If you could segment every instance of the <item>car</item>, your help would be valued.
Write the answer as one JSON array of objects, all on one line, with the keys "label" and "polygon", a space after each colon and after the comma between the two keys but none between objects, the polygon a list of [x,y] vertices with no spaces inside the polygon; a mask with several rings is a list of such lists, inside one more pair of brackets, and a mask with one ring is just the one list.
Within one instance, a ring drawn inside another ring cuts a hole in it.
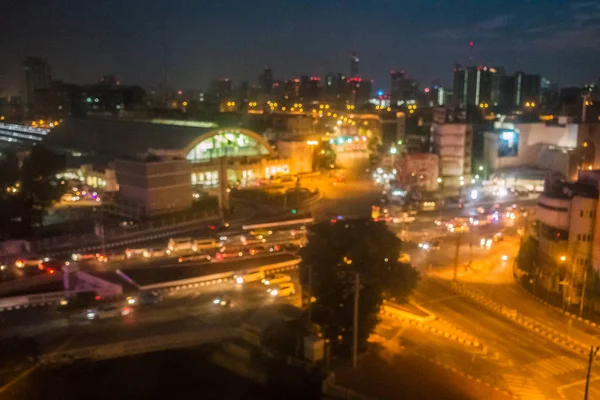
[{"label": "car", "polygon": [[91,260],[97,257],[97,255],[95,254],[86,254],[74,253],[71,255],[71,259],[74,261],[78,261]]},{"label": "car", "polygon": [[131,307],[127,306],[123,306],[116,304],[105,304],[107,305],[102,305],[95,308],[91,308],[87,309],[86,313],[86,317],[88,320],[95,321],[129,315],[132,311]]},{"label": "car", "polygon": [[426,251],[439,250],[440,250],[440,242],[437,240],[432,240],[434,241],[419,243],[419,247]]},{"label": "car", "polygon": [[495,240],[493,241],[499,242],[504,240],[503,234],[500,232],[499,232],[495,234],[493,238]]},{"label": "car", "polygon": [[139,295],[137,299],[137,303],[142,306],[149,305],[153,305],[161,302],[162,300],[162,296],[160,293],[153,291],[142,291]]},{"label": "car", "polygon": [[231,306],[231,300],[228,296],[224,295],[217,295],[212,299],[212,303],[213,305],[221,307],[226,308]]},{"label": "car", "polygon": [[480,247],[483,248],[487,248],[487,249],[491,248],[493,241],[493,240],[494,239],[485,237],[480,239]]},{"label": "car", "polygon": [[411,262],[411,258],[409,254],[405,253],[400,253],[398,260],[398,262],[406,264],[408,264]]},{"label": "car", "polygon": [[266,277],[265,276],[264,271],[260,270],[252,272],[241,275],[234,275],[235,282],[238,284],[242,284],[261,280]]},{"label": "car", "polygon": [[170,255],[171,252],[188,251],[197,251],[196,245],[196,241],[188,236],[183,238],[170,238],[167,245],[167,251]]},{"label": "car", "polygon": [[291,276],[284,274],[273,274],[262,279],[261,282],[266,285],[274,285],[291,281]]},{"label": "car", "polygon": [[125,251],[125,255],[127,259],[138,257],[149,258],[153,256],[154,250],[149,248],[139,248],[135,249],[126,249]]},{"label": "car", "polygon": [[69,265],[69,263],[67,262],[62,261],[54,259],[45,258],[43,262],[41,263],[39,267],[41,270],[45,270],[48,274],[53,274],[59,271],[61,271],[63,266],[65,265]]},{"label": "car", "polygon": [[44,259],[38,256],[27,256],[29,257],[24,257],[20,258],[15,261],[15,265],[17,268],[34,267],[40,267],[44,261]]},{"label": "car", "polygon": [[295,294],[295,287],[293,283],[283,283],[278,286],[274,288],[270,288],[266,290],[271,296],[276,297],[285,297],[290,296]]},{"label": "car", "polygon": [[273,234],[273,232],[272,230],[264,229],[258,229],[253,231],[252,232],[251,230],[250,235],[257,239],[263,239]]}]

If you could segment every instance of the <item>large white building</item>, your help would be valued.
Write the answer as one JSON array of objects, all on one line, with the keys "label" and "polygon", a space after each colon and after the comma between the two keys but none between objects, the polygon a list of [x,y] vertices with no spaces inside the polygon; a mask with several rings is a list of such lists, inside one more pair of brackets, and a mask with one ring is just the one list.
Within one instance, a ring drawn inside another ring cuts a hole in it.
[{"label": "large white building", "polygon": [[483,162],[485,169],[491,173],[497,171],[504,171],[518,167],[529,166],[558,172],[566,177],[571,175],[571,153],[576,148],[579,128],[578,124],[517,123],[507,122],[497,122],[493,130],[484,133],[484,157]]},{"label": "large white building", "polygon": [[219,183],[219,165],[221,158],[227,161],[226,172],[228,183],[234,185],[243,185],[281,175],[311,172],[313,149],[305,141],[290,143],[283,141],[279,142],[276,149],[261,135],[250,130],[237,127],[219,127],[213,123],[194,121],[161,120],[73,119],[64,122],[59,128],[53,129],[46,140],[47,144],[79,155],[83,160],[95,155],[107,160],[128,158],[133,159],[142,154],[153,154],[163,157],[187,159],[191,163],[190,179],[191,185],[203,188],[217,187]]},{"label": "large white building", "polygon": [[591,274],[597,275],[600,270],[600,221],[598,213],[598,199],[600,184],[600,170],[580,172],[578,181],[569,183],[556,179],[547,179],[543,194],[539,196],[536,212],[537,229],[540,254],[543,256],[539,282],[549,290],[562,292],[566,302],[577,303],[581,295],[584,282],[591,278]]}]

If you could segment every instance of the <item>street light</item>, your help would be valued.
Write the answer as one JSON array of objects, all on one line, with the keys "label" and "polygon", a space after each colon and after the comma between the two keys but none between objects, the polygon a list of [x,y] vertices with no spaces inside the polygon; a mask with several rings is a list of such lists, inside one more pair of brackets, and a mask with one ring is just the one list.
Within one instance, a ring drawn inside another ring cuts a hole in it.
[{"label": "street light", "polygon": [[566,261],[566,257],[565,255],[561,255],[559,259],[560,259],[561,262],[565,262]]}]

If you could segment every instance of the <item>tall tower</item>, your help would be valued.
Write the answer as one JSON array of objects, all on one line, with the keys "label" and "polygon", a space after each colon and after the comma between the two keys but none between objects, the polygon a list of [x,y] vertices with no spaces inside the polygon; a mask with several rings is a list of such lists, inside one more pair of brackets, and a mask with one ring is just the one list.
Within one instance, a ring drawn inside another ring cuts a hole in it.
[{"label": "tall tower", "polygon": [[353,78],[358,76],[359,68],[359,59],[355,51],[354,53],[354,50],[351,54],[350,63],[350,77]]}]

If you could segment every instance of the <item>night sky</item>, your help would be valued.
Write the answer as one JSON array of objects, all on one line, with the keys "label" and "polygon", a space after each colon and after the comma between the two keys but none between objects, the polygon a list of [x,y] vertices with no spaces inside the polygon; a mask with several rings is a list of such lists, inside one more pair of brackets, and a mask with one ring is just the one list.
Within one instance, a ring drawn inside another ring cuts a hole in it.
[{"label": "night sky", "polygon": [[389,88],[389,70],[401,69],[421,81],[422,88],[436,78],[449,85],[454,62],[467,63],[469,58],[468,41],[474,41],[473,58],[476,64],[504,66],[509,74],[519,69],[532,73],[538,73],[563,86],[594,82],[600,78],[600,0],[504,0],[500,1],[434,0],[305,1],[293,0],[238,1],[228,0],[3,0],[0,13],[0,85],[11,95],[18,87],[17,79],[21,61],[28,55],[43,56],[50,62],[55,79],[78,83],[90,83],[98,80],[102,73],[114,73],[126,84],[139,84],[148,88],[164,80],[164,66],[168,65],[169,84],[174,89],[204,89],[213,78],[245,79],[254,84],[263,66],[271,66],[277,79],[285,79],[305,74],[322,76],[330,71],[348,73],[350,50],[356,50],[360,58],[360,74],[375,80],[374,89]]}]

